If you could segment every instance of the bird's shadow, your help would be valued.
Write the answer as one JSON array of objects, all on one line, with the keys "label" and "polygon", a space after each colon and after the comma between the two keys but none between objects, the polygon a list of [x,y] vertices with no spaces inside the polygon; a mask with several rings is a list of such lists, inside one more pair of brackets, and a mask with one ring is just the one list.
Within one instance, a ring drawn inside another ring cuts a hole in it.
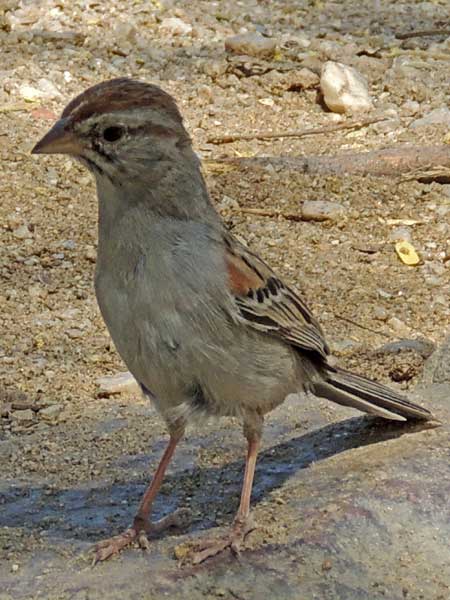
[{"label": "bird's shadow", "polygon": [[[105,535],[111,535],[124,529],[131,521],[142,493],[148,483],[148,475],[140,474],[128,479],[126,470],[122,479],[113,483],[94,482],[76,487],[57,490],[45,484],[38,485],[0,483],[0,527],[8,527],[45,530],[50,537],[75,540],[92,542]],[[388,440],[429,427],[423,422],[401,424],[364,416],[326,425],[263,450],[259,456],[252,504],[257,504],[299,470],[347,450]],[[235,511],[238,503],[244,463],[243,458],[229,462],[224,466],[198,467],[169,474],[154,507],[154,517],[159,518],[179,506],[194,507],[194,513],[200,516],[190,524],[189,531],[208,528],[215,524],[215,515],[225,515],[225,521]],[[138,462],[147,462],[148,456],[140,456]]]}]

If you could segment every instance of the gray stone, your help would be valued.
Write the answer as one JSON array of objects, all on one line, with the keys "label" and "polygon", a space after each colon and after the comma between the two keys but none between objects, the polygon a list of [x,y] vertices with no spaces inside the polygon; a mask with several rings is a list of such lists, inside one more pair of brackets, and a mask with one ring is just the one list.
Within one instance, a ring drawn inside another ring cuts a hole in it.
[{"label": "gray stone", "polygon": [[269,58],[274,56],[277,44],[274,39],[265,37],[257,32],[240,34],[229,38],[225,41],[225,48],[227,52],[241,55],[245,55],[257,57],[264,57]]},{"label": "gray stone", "polygon": [[42,419],[47,420],[51,421],[57,419],[64,407],[60,404],[53,404],[39,411],[39,417],[44,418]]},{"label": "gray stone", "polygon": [[[450,334],[437,351],[432,354],[425,365],[423,379],[425,383],[438,384],[450,384]],[[450,388],[449,391],[448,402],[450,408]]]},{"label": "gray stone", "polygon": [[445,125],[450,127],[450,110],[446,107],[441,107],[431,111],[423,117],[412,122],[410,126],[412,128],[418,128],[426,126],[435,125]]},{"label": "gray stone", "polygon": [[376,350],[377,353],[386,354],[396,354],[404,351],[408,351],[412,350],[419,354],[424,358],[428,358],[435,351],[435,344],[430,340],[424,338],[410,339],[405,338],[397,341],[388,343],[383,345]]},{"label": "gray stone", "polygon": [[11,419],[21,422],[28,422],[33,421],[35,417],[35,413],[30,409],[26,409],[22,410],[15,410],[10,413]]}]

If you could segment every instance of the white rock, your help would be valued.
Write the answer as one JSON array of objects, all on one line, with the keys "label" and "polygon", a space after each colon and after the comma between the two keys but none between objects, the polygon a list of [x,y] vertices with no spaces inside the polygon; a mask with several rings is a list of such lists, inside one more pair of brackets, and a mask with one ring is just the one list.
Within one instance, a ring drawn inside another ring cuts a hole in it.
[{"label": "white rock", "polygon": [[128,392],[129,393],[140,393],[140,386],[134,378],[128,371],[110,376],[101,377],[96,381],[100,388],[100,393],[108,395]]},{"label": "white rock", "polygon": [[44,78],[40,78],[37,83],[37,87],[34,87],[27,84],[24,84],[19,87],[19,93],[26,101],[33,102],[42,99],[52,99],[61,97],[62,95],[56,87],[50,80]]},{"label": "white rock", "polygon": [[431,125],[446,125],[450,127],[450,112],[449,108],[445,107],[441,107],[431,111],[423,117],[412,122],[411,125],[412,128],[418,128]]},{"label": "white rock", "polygon": [[353,68],[343,64],[331,61],[327,61],[322,68],[320,85],[327,107],[334,112],[340,113],[370,110],[373,106],[372,100],[369,94],[367,83],[363,76]]},{"label": "white rock", "polygon": [[302,206],[302,217],[304,220],[321,221],[329,220],[336,221],[340,219],[345,214],[345,208],[340,204],[334,202],[317,200],[319,201],[305,201]]},{"label": "white rock", "polygon": [[173,35],[189,35],[192,31],[192,26],[181,19],[177,17],[170,17],[162,20],[160,25],[160,29],[165,31]]},{"label": "white rock", "polygon": [[42,98],[42,92],[36,88],[26,84],[24,84],[19,87],[19,94],[27,101],[32,102]]}]

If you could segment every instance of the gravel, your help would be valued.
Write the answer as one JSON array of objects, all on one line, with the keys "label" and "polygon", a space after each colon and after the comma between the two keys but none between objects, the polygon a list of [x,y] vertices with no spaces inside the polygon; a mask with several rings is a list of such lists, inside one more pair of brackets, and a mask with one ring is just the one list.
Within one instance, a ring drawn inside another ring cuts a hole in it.
[{"label": "gravel", "polygon": [[[165,433],[161,422],[142,395],[129,389],[109,396],[101,393],[97,379],[125,371],[101,319],[91,285],[95,266],[97,206],[93,181],[81,166],[68,159],[30,156],[30,150],[74,95],[100,80],[127,75],[158,84],[178,99],[215,202],[231,230],[302,292],[335,346],[341,364],[411,392],[423,370],[423,358],[415,352],[374,356],[375,348],[403,337],[442,343],[450,320],[450,234],[448,185],[407,180],[309,175],[278,170],[234,169],[215,162],[218,157],[338,154],[383,148],[396,144],[441,144],[449,139],[445,110],[450,104],[448,81],[449,37],[437,35],[402,41],[395,33],[431,29],[448,20],[447,3],[392,1],[381,3],[374,14],[373,3],[293,2],[151,2],[26,1],[8,0],[0,6],[0,44],[2,51],[0,82],[1,237],[0,252],[0,449],[4,490],[13,485],[11,512],[20,517],[23,497],[32,502],[33,532],[18,521],[0,532],[0,569],[5,565],[14,598],[36,595],[35,573],[48,568],[46,536],[53,526],[45,518],[57,521],[56,554],[64,557],[63,541],[71,540],[70,519],[72,501],[89,507],[82,520],[90,525],[89,542],[127,524],[128,514],[136,504]],[[208,512],[210,500],[196,494],[197,482],[236,502],[241,474],[242,441],[238,425],[229,421],[192,430],[192,445],[180,457],[181,484],[176,489],[193,509],[197,524]],[[241,141],[220,147],[206,142],[211,136],[324,127],[345,118],[328,111],[317,89],[322,66],[329,60],[354,68],[364,77],[376,111],[389,116],[389,125],[308,137]],[[266,539],[276,548],[286,540],[284,514],[269,492],[262,500],[256,487],[255,504],[267,526]],[[322,579],[302,592],[303,597],[321,596],[323,579],[347,567],[321,569],[327,558],[321,551],[313,565],[305,554],[296,569],[299,578],[318,572]],[[306,202],[333,203],[342,209],[343,218],[307,221],[284,219],[283,214],[298,215]],[[243,55],[227,52],[224,44],[236,35],[248,35],[273,48],[270,54]],[[400,228],[408,232],[422,263],[409,267],[401,262],[394,251]],[[317,403],[298,425],[308,436],[318,413],[330,415],[336,408]],[[288,508],[294,505],[304,486],[291,490],[284,480],[267,488],[281,491]],[[350,471],[364,479],[364,456],[357,450]],[[335,480],[313,480],[317,490],[339,488],[343,474]],[[361,578],[362,597],[374,598],[373,579]],[[363,531],[343,533],[338,542],[352,547]],[[422,581],[437,581],[440,571],[421,565]],[[65,600],[88,584],[75,582],[72,591],[56,579]],[[427,127],[409,127],[410,122],[437,114],[442,122],[428,122]],[[273,597],[299,597],[283,588],[284,577],[273,588]],[[385,597],[403,597],[396,584],[388,581]],[[316,463],[325,470],[336,458],[331,450]],[[282,435],[277,415],[272,415],[273,443]],[[170,543],[156,561],[156,570],[171,557]],[[448,373],[442,365],[435,372],[435,382],[444,385]],[[108,488],[117,478],[115,506],[109,505]],[[349,599],[337,582],[329,597]],[[101,501],[112,512],[101,512],[95,485],[105,491]],[[244,598],[254,598],[251,584],[236,593]],[[140,575],[149,569],[131,552]],[[47,513],[47,493],[60,504]],[[257,209],[277,217],[248,214],[241,209]],[[322,434],[332,439],[339,428],[336,424]],[[267,564],[259,569],[255,558],[254,573],[272,572]],[[420,592],[410,583],[410,598],[420,598]],[[132,496],[124,492],[137,477]],[[312,453],[308,437],[301,451]],[[301,523],[315,522],[312,511]],[[67,568],[66,558],[58,567],[60,574]],[[292,429],[294,410],[286,421]],[[231,438],[235,440],[234,450],[227,450]],[[168,493],[162,504],[173,501]]]}]

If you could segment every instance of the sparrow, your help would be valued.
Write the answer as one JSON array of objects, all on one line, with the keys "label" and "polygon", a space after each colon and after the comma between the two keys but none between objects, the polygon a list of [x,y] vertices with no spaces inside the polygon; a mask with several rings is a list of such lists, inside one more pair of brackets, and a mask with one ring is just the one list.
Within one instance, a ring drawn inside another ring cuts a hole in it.
[{"label": "sparrow", "polygon": [[164,420],[169,434],[169,442],[129,529],[96,545],[96,561],[107,559],[135,541],[145,548],[149,548],[148,534],[177,523],[177,514],[152,524],[150,517],[153,502],[175,449],[188,425],[203,417],[239,417],[248,447],[240,504],[233,523],[225,535],[201,540],[192,549],[192,563],[198,563],[229,548],[238,553],[249,531],[254,527],[250,514],[251,492],[265,415],[281,404],[289,393],[300,392],[303,399],[317,396],[384,418],[399,421],[432,418],[431,413],[390,388],[331,364],[330,350],[321,327],[302,297],[261,259],[227,230],[210,199],[200,164],[174,98],[155,85],[124,78],[97,83],[68,103],[60,118],[31,151],[35,154],[65,154],[80,160],[95,177],[98,200],[98,252],[95,276],[95,290],[100,310],[118,353]]}]

